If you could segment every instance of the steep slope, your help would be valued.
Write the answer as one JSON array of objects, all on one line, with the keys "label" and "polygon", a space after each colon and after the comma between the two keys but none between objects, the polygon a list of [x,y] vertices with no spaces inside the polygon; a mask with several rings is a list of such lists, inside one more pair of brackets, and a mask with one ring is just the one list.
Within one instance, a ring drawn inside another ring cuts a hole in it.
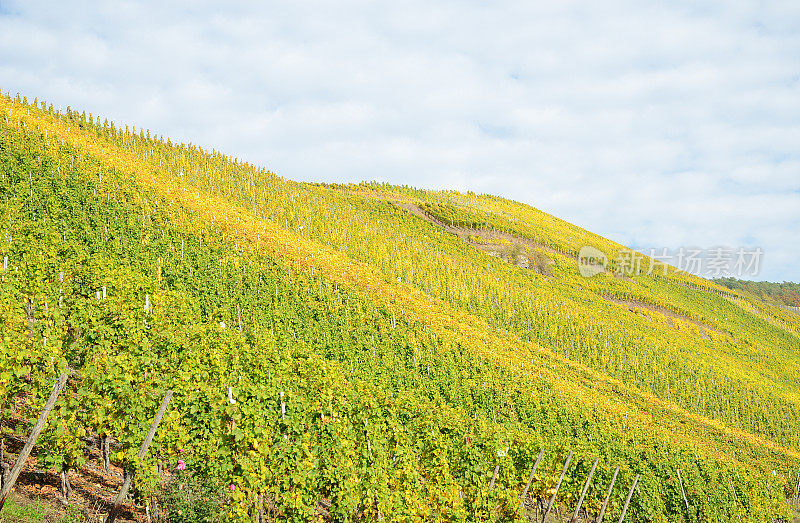
[{"label": "steep slope", "polygon": [[[531,493],[541,497],[553,486],[565,450],[578,454],[558,497],[566,502],[576,498],[594,456],[603,457],[587,506],[596,513],[615,465],[625,486],[639,472],[643,480],[630,509],[635,521],[751,519],[758,522],[788,515],[789,472],[798,470],[797,319],[688,275],[580,278],[573,257],[582,244],[592,244],[610,254],[619,246],[528,207],[492,197],[427,192],[377,185],[332,187],[293,183],[219,155],[101,126],[75,114],[61,115],[2,99],[2,135],[5,255],[10,265],[3,279],[3,370],[0,385],[7,397],[43,398],[49,391],[46,381],[67,365],[81,372],[52,425],[64,428],[47,436],[44,453],[56,467],[81,467],[80,430],[117,437],[130,466],[160,392],[175,389],[172,412],[139,476],[144,499],[156,490],[158,478],[147,465],[175,461],[171,454],[182,448],[191,468],[228,486],[225,509],[231,517],[245,517],[258,507],[276,517],[365,519],[389,517],[476,519],[521,517],[517,501],[539,449],[546,449],[546,465]],[[461,225],[488,228],[535,242],[553,259],[552,277],[505,263],[402,207],[437,202]],[[675,470],[681,469],[692,505],[687,515]],[[625,492],[618,488],[609,513],[618,515]],[[500,472],[493,490],[488,487],[496,464]],[[103,287],[108,299],[94,296]]]}]

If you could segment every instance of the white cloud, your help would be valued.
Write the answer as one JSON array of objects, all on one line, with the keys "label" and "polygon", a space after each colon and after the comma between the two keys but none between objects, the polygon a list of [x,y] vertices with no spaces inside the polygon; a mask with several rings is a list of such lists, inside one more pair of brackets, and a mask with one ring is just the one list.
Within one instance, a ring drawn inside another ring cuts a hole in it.
[{"label": "white cloud", "polygon": [[616,240],[643,248],[757,244],[766,250],[763,278],[800,280],[796,259],[800,237],[800,72],[800,5],[796,2],[678,2],[665,5],[620,0],[609,2],[354,2],[231,3],[221,12],[217,3],[64,3],[16,2],[0,4],[0,88],[81,109],[177,139],[214,147],[296,179],[334,181],[387,180],[395,183],[487,191],[521,200]]}]

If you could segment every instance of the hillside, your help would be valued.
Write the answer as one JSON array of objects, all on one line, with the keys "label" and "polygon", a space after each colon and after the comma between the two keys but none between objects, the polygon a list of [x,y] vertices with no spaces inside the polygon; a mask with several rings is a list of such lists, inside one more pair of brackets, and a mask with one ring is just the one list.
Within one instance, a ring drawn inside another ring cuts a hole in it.
[{"label": "hillside", "polygon": [[[635,475],[641,476],[628,510],[628,521],[770,521],[790,519],[800,470],[800,315],[671,268],[629,274],[615,261],[622,246],[526,205],[493,196],[419,190],[376,183],[336,185],[298,183],[227,156],[70,111],[61,115],[40,101],[0,98],[0,164],[4,210],[0,224],[0,258],[5,258],[0,286],[0,386],[3,414],[24,421],[9,429],[24,438],[61,372],[72,372],[35,453],[42,468],[80,475],[87,465],[86,439],[113,438],[112,462],[136,472],[134,504],[143,506],[184,475],[203,479],[212,505],[231,520],[518,520],[537,512],[554,491],[568,452],[574,453],[556,498],[566,509],[574,508],[594,458],[600,458],[583,506],[590,516],[599,512],[615,467],[620,467],[606,519],[617,521]],[[583,245],[595,246],[612,260],[608,272],[588,279],[579,275],[577,255]],[[165,391],[175,393],[146,458],[135,456]],[[518,500],[540,451],[545,451],[523,507]],[[188,471],[174,471],[180,458]]]}]

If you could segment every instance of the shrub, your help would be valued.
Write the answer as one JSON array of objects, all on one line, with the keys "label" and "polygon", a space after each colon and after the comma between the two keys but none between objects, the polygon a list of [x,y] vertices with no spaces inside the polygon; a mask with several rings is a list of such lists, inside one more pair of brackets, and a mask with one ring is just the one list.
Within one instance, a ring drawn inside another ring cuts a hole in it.
[{"label": "shrub", "polygon": [[162,508],[163,520],[168,523],[194,523],[219,521],[220,496],[213,487],[196,475],[189,472],[180,472],[170,478],[165,486],[159,499]]}]

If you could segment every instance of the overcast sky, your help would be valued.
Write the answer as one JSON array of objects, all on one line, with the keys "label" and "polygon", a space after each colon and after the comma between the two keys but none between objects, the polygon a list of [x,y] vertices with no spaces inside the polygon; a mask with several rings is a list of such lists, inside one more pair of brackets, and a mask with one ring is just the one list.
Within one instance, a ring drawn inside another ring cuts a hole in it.
[{"label": "overcast sky", "polygon": [[557,1],[553,2],[267,2],[250,5],[228,2],[136,3],[0,2],[0,89],[46,100],[64,109],[67,105],[183,141],[215,148],[297,180],[355,182],[366,180],[493,193],[522,201],[634,248],[761,247],[764,252],[759,279],[800,281],[800,1],[740,2]]}]

